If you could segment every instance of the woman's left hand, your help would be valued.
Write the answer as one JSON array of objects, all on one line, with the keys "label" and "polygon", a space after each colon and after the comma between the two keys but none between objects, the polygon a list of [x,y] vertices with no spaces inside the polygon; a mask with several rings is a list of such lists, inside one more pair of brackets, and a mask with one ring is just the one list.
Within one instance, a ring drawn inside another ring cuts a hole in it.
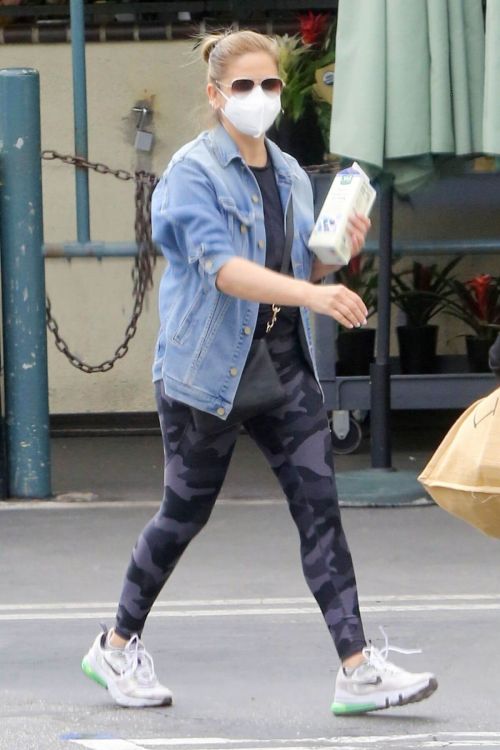
[{"label": "woman's left hand", "polygon": [[371,226],[371,222],[369,218],[357,213],[353,213],[349,218],[347,226],[347,230],[350,236],[352,244],[352,249],[351,258],[359,255],[365,243],[366,236]]}]

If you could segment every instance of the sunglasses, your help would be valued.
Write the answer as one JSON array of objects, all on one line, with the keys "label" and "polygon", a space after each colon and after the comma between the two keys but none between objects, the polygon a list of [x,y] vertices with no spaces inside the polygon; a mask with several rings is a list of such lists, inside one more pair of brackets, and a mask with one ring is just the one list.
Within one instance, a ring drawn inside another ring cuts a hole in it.
[{"label": "sunglasses", "polygon": [[263,91],[266,93],[280,95],[285,85],[281,78],[277,77],[269,77],[259,80],[254,80],[250,78],[237,78],[232,80],[230,84],[225,84],[219,81],[216,81],[217,85],[231,89],[232,95],[240,95],[250,93],[254,87],[260,85]]}]

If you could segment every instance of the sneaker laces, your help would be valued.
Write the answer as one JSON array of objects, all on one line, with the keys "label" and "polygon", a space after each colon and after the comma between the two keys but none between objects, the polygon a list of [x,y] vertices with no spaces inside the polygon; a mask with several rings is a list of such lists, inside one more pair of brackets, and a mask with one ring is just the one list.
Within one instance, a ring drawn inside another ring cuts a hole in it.
[{"label": "sneaker laces", "polygon": [[[143,643],[138,635],[134,634],[123,648],[115,649],[111,648],[111,652],[119,655],[120,659],[119,664],[115,661],[114,665],[120,672],[120,676],[135,676],[138,681],[144,685],[150,685],[157,681],[152,657],[147,651]],[[101,622],[101,627],[103,631],[104,643],[108,642],[109,631],[105,624]]]},{"label": "sneaker laces", "polygon": [[126,661],[122,672],[122,676],[128,676],[135,675],[139,682],[143,684],[150,684],[156,680],[154,666],[152,657],[146,650],[144,645],[136,633],[128,642],[123,651]]},{"label": "sneaker laces", "polygon": [[385,641],[383,648],[379,649],[372,644],[364,648],[362,652],[367,664],[380,671],[400,671],[400,668],[388,661],[388,655],[391,652],[407,655],[422,653],[422,649],[405,649],[389,645],[388,637],[383,627],[379,626],[381,632]]}]

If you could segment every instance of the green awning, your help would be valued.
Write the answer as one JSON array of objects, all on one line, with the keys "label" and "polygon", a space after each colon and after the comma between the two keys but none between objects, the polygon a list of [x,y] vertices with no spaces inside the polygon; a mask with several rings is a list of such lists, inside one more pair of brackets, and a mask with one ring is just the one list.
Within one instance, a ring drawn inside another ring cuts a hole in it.
[{"label": "green awning", "polygon": [[483,153],[500,154],[500,0],[488,0],[486,39],[482,0],[339,0],[334,93],[330,147],[332,152],[361,162],[373,175],[382,171],[394,174],[396,190],[404,193],[425,182],[450,156],[459,157]]},{"label": "green awning", "polygon": [[486,15],[486,41],[485,64],[484,97],[483,135],[483,146],[485,153],[496,155],[500,154],[500,0],[488,0]]}]

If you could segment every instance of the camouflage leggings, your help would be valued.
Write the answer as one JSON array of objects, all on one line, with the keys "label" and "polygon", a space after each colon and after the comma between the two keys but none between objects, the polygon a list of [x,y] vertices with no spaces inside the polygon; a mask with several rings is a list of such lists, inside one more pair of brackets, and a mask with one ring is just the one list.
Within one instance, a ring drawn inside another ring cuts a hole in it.
[{"label": "camouflage leggings", "polygon": [[[245,427],[262,451],[278,479],[287,498],[291,514],[299,532],[303,570],[307,582],[321,610],[341,660],[360,650],[365,646],[352,560],[341,523],[334,478],[329,427],[319,388],[304,359],[298,342],[290,338],[270,340],[270,351],[288,395],[287,403],[265,415],[248,420]],[[166,396],[162,384],[157,382],[156,393],[165,453],[165,487],[163,501],[158,512],[145,528],[137,541],[126,576],[117,614],[116,631],[127,639],[134,633],[141,633],[151,607],[188,544],[208,521],[225,477],[239,431],[238,426],[230,427],[214,436],[204,436],[194,430],[189,407]]]}]

